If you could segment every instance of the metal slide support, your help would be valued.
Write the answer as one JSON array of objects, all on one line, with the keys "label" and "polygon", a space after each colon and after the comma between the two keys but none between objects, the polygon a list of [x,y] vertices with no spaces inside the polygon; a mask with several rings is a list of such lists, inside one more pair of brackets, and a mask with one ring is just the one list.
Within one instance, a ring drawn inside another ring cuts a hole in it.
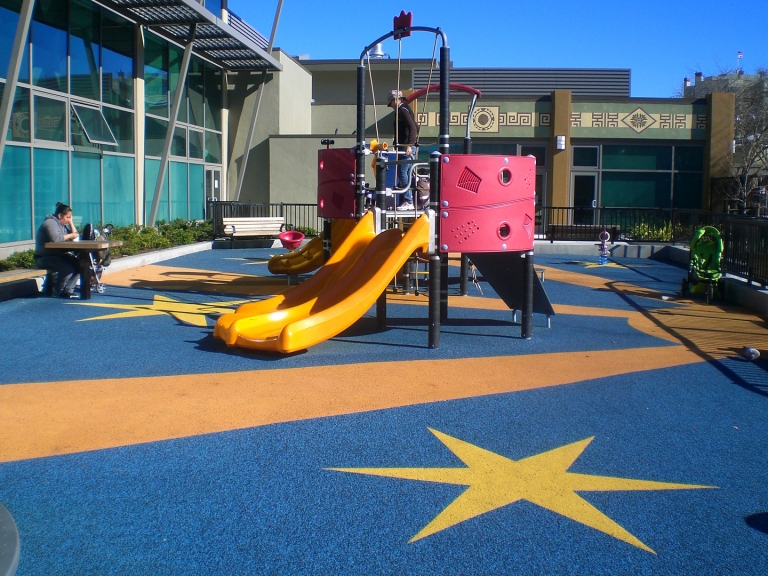
[{"label": "metal slide support", "polygon": [[524,339],[532,339],[532,333],[533,304],[534,298],[534,250],[524,252],[521,256],[525,258],[525,262],[523,279],[524,284],[523,289],[523,307],[521,316],[521,337]]},{"label": "metal slide support", "polygon": [[[468,279],[469,259],[466,253],[461,253],[460,280],[460,296],[468,296]],[[468,111],[468,119],[466,133],[463,145],[463,154],[472,154],[472,142],[470,134],[470,125],[472,114],[477,98],[477,94],[474,94]]]},{"label": "metal slide support", "polygon": [[[262,75],[257,102],[252,115],[241,164],[238,179],[234,200],[239,202],[243,184],[250,151],[252,144],[266,81],[267,71],[265,68]],[[271,56],[282,8],[283,1],[279,0],[275,16],[268,46],[267,53]]]},{"label": "metal slide support", "polygon": [[170,152],[176,125],[178,112],[184,92],[193,45],[197,27],[197,24],[191,24],[190,29],[189,38],[184,53],[183,57],[170,117],[154,191],[150,213],[147,222],[147,226],[153,227],[155,225],[159,204],[162,185],[166,175]]},{"label": "metal slide support", "polygon": [[[440,52],[440,129],[438,142],[440,154],[449,154],[450,101],[450,47],[441,45]],[[446,322],[448,315],[448,254],[441,253],[441,277],[439,298],[441,322]]]},{"label": "metal slide support", "polygon": [[11,115],[22,60],[34,8],[35,0],[23,0],[21,7],[7,72],[7,76],[0,109],[0,161],[1,165],[7,138],[7,133]]},{"label": "metal slide support", "polygon": [[439,237],[439,225],[440,211],[439,204],[440,192],[439,187],[441,153],[433,152],[430,156],[430,207],[437,215],[438,221],[435,226],[435,252],[429,257],[429,317],[428,348],[433,349],[439,348],[440,342],[440,295],[441,273],[441,263]]},{"label": "metal slide support", "polygon": [[[380,157],[376,159],[376,194],[375,198],[376,206],[380,212],[380,223],[378,228],[383,231],[386,227],[386,209],[385,205],[386,199],[386,162]],[[379,297],[376,304],[377,326],[377,330],[384,330],[387,326],[387,294],[385,289]]]},{"label": "metal slide support", "polygon": [[331,236],[332,220],[327,218],[323,219],[323,262],[326,263],[330,259],[332,250],[332,240]]}]

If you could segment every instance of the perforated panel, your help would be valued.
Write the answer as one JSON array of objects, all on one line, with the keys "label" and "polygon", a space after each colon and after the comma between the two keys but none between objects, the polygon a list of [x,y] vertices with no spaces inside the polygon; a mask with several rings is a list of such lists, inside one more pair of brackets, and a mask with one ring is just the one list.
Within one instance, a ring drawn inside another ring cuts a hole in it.
[{"label": "perforated panel", "polygon": [[523,251],[533,249],[534,235],[535,186],[535,159],[531,157],[476,155],[443,155],[441,161],[440,251],[445,252],[486,252]]},{"label": "perforated panel", "polygon": [[355,217],[355,204],[356,182],[355,178],[356,164],[355,150],[347,147],[342,149],[322,149],[318,151],[318,213],[321,218],[349,219]]}]

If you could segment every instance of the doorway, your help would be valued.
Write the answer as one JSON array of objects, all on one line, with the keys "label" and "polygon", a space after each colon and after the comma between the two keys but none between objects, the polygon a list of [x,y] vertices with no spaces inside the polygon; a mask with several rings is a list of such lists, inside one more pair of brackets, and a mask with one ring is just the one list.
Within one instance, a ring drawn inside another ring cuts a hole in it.
[{"label": "doorway", "polygon": [[572,180],[571,185],[573,201],[573,224],[594,224],[597,201],[597,174],[572,174]]}]

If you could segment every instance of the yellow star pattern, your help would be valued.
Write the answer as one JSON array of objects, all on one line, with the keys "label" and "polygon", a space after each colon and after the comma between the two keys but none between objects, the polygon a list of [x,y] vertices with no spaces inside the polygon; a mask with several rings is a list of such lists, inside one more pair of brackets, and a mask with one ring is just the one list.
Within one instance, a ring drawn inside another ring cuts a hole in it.
[{"label": "yellow star pattern", "polygon": [[469,487],[409,541],[416,541],[475,517],[521,500],[525,500],[654,554],[653,550],[577,494],[578,492],[698,489],[714,487],[597,476],[566,472],[593,439],[593,437],[516,461],[486,450],[435,430],[429,429],[445,446],[468,466],[464,468],[329,468],[335,471],[467,486]]},{"label": "yellow star pattern", "polygon": [[184,323],[206,328],[208,315],[218,315],[231,312],[234,307],[250,300],[242,300],[226,302],[200,303],[183,302],[161,295],[154,295],[153,303],[135,305],[112,303],[85,303],[69,302],[74,305],[121,309],[127,311],[112,314],[79,320],[80,321],[103,320],[112,319],[162,315],[169,315]]}]

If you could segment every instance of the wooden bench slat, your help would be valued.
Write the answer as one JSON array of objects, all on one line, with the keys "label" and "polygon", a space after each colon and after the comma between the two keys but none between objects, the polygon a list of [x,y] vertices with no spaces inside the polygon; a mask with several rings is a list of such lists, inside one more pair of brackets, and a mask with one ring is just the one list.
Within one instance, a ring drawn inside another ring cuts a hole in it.
[{"label": "wooden bench slat", "polygon": [[277,236],[284,228],[284,217],[239,217],[237,218],[222,218],[224,234],[231,237],[264,236]]},{"label": "wooden bench slat", "polygon": [[42,277],[46,276],[46,270],[36,269],[17,269],[3,272],[0,272],[0,284],[18,281],[28,279]]}]

